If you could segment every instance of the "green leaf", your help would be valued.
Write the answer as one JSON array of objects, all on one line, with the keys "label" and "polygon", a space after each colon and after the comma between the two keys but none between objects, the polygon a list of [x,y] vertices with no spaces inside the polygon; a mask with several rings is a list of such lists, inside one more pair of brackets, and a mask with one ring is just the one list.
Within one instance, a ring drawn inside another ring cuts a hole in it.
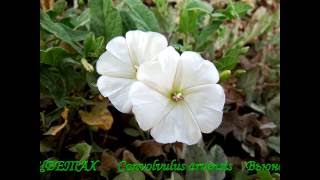
[{"label": "green leaf", "polygon": [[67,9],[64,13],[63,19],[72,18],[77,18],[75,17],[79,16],[79,14],[81,11],[77,9],[72,8],[68,8],[70,9]]},{"label": "green leaf", "polygon": [[180,17],[179,28],[177,29],[181,32],[186,33],[194,33],[196,29],[196,25],[197,21],[196,21],[198,16],[197,12],[193,11],[191,11],[183,10]]},{"label": "green leaf", "polygon": [[212,21],[209,25],[204,28],[196,38],[196,51],[202,51],[206,49],[209,45],[213,43],[214,39],[212,36],[213,36],[218,29],[222,23],[222,21]]},{"label": "green leaf", "polygon": [[257,174],[255,176],[260,180],[273,180],[273,178],[270,173],[269,171],[257,171]]},{"label": "green leaf", "polygon": [[70,37],[72,41],[76,42],[85,40],[85,39],[87,36],[89,32],[83,31],[74,30],[68,26],[64,24],[60,23],[57,24],[59,25],[64,28],[64,29]]},{"label": "green leaf", "polygon": [[239,18],[245,15],[252,7],[250,5],[243,2],[237,2],[233,3],[231,0],[231,3],[228,4],[227,8],[219,12],[225,15],[227,19],[232,19],[236,17],[240,17]]},{"label": "green leaf", "polygon": [[87,84],[85,80],[86,78],[84,71],[86,70],[82,69],[79,71],[76,70],[76,68],[80,68],[70,63],[63,63],[59,68],[59,75],[62,77],[66,88],[68,93],[72,92],[75,93],[80,91],[80,93],[85,86]]},{"label": "green leaf", "polygon": [[73,42],[84,40],[84,39],[86,36],[87,32],[77,31],[72,30],[71,28],[61,23],[57,23],[53,22],[49,16],[45,13],[44,12],[40,11],[40,24],[42,28],[53,34],[58,38],[66,42],[79,53],[81,54],[81,49]]},{"label": "green leaf", "polygon": [[115,180],[145,180],[145,175],[140,171],[131,171],[127,172],[123,172],[119,174],[119,175],[112,179]]},{"label": "green leaf", "polygon": [[75,152],[78,154],[79,158],[79,160],[88,160],[89,157],[91,152],[92,147],[88,144],[85,141],[84,143],[80,143],[76,144],[69,148],[70,151]]},{"label": "green leaf", "polygon": [[51,65],[56,66],[62,62],[63,58],[67,57],[67,53],[66,52],[63,48],[57,47],[52,47],[45,50],[40,50],[40,57],[41,63]]},{"label": "green leaf", "polygon": [[104,38],[105,37],[101,36],[97,38],[95,36],[93,33],[89,33],[84,42],[84,51],[85,57],[98,57],[101,53],[101,51],[103,51],[105,47],[104,46]]},{"label": "green leaf", "polygon": [[234,179],[235,180],[249,180],[249,179],[248,175],[247,175],[241,171],[240,171],[236,173]]},{"label": "green leaf", "polygon": [[184,10],[191,11],[201,11],[206,13],[209,14],[213,11],[213,9],[211,5],[204,1],[198,0],[187,0],[186,5],[184,9]]},{"label": "green leaf", "polygon": [[40,141],[40,152],[43,153],[49,152],[53,150],[51,146],[50,147],[49,143],[43,140],[44,141]]},{"label": "green leaf", "polygon": [[155,15],[158,20],[159,24],[161,27],[161,31],[164,32],[171,33],[174,31],[175,27],[175,22],[174,18],[175,18],[173,14],[169,9],[168,2],[167,0],[155,0],[156,7],[153,11]]},{"label": "green leaf", "polygon": [[44,127],[48,129],[45,130],[49,129],[53,122],[55,122],[59,120],[60,120],[61,116],[61,114],[63,110],[64,107],[59,107],[55,109],[48,113],[43,116],[45,116],[44,119]]},{"label": "green leaf", "polygon": [[213,9],[208,3],[198,0],[187,0],[184,5],[181,11],[179,26],[179,31],[185,33],[191,33],[195,34],[195,31],[197,27],[197,19],[200,19],[202,15],[209,14],[213,11]]},{"label": "green leaf", "polygon": [[221,71],[227,70],[231,70],[236,66],[239,61],[239,57],[242,52],[241,53],[241,48],[237,47],[231,49],[230,50],[229,48],[222,58],[218,61],[217,66],[218,70]]},{"label": "green leaf", "polygon": [[58,107],[62,107],[65,105],[64,98],[66,96],[67,92],[65,80],[62,77],[58,70],[54,69],[51,69],[45,66],[48,66],[44,64],[41,64],[40,69],[40,87],[42,88],[42,92],[44,90],[46,90],[49,96],[53,99],[55,103]]},{"label": "green leaf", "polygon": [[124,0],[125,6],[126,8],[122,7],[124,8],[123,11],[127,12],[127,15],[130,16],[131,19],[134,23],[137,29],[138,29],[146,31],[153,31],[158,32],[160,31],[160,27],[158,22],[155,16],[151,10],[149,10],[149,8],[145,6],[141,0]]},{"label": "green leaf", "polygon": [[177,43],[174,43],[170,45],[175,48],[180,54],[183,53],[183,52],[188,50],[186,47],[182,45]]},{"label": "green leaf", "polygon": [[86,81],[88,85],[90,88],[92,94],[98,95],[99,93],[99,91],[96,85],[97,78],[98,78],[96,73],[91,73],[87,72],[86,75]]},{"label": "green leaf", "polygon": [[125,128],[124,131],[127,135],[134,137],[138,137],[140,134],[138,130],[131,128]]},{"label": "green leaf", "polygon": [[[46,64],[40,63],[40,84],[41,92],[47,95],[48,98],[52,98],[58,107],[63,107],[67,104],[80,105],[80,99],[70,98],[72,97],[66,97],[72,92],[73,94],[77,93],[83,89],[86,84],[85,78],[85,74],[81,71],[79,72],[74,69],[80,66],[74,63],[66,62],[66,60],[71,58],[64,58],[62,62],[61,62],[56,66],[49,66]],[[75,102],[78,101],[79,103]]]},{"label": "green leaf", "polygon": [[[198,144],[195,145],[187,146],[186,151],[185,159],[185,163],[189,164],[190,163],[206,163],[207,161],[207,154],[203,148],[203,147]],[[208,171],[206,170],[189,170],[191,171],[186,171],[186,180],[190,180],[199,179],[208,180],[210,179],[210,175]]]},{"label": "green leaf", "polygon": [[52,11],[56,14],[54,15],[58,15],[62,13],[67,6],[67,2],[64,0],[57,0],[54,4],[53,10]]},{"label": "green leaf", "polygon": [[166,16],[167,16],[169,12],[168,11],[168,1],[166,0],[156,0],[154,1],[155,3],[157,8],[161,15],[165,17]]},{"label": "green leaf", "polygon": [[70,106],[77,107],[84,105],[94,105],[94,102],[84,99],[86,98],[81,97],[77,97],[73,96],[74,97],[67,97],[64,99],[66,104]]},{"label": "green leaf", "polygon": [[272,149],[276,151],[276,152],[280,154],[280,136],[276,137],[277,136],[272,136],[268,138],[267,142],[267,146]]},{"label": "green leaf", "polygon": [[247,104],[251,104],[252,103],[255,98],[256,100],[257,93],[255,90],[256,85],[260,76],[259,71],[258,69],[251,69],[245,74],[240,77],[238,83],[238,88],[242,89],[246,95],[246,102]]},{"label": "green leaf", "polygon": [[55,2],[54,3],[52,10],[45,12],[49,14],[48,15],[53,18],[59,15],[61,15],[67,6],[67,2],[64,0],[58,0]]},{"label": "green leaf", "polygon": [[251,8],[252,10],[252,8],[249,4],[242,2],[235,2],[233,6],[234,6],[234,9],[235,13],[236,13],[241,17],[245,15]]},{"label": "green leaf", "polygon": [[120,14],[123,21],[123,31],[125,32],[135,29],[137,29],[137,27],[134,20],[133,19],[130,14],[129,10],[124,8],[120,10]]},{"label": "green leaf", "polygon": [[280,127],[280,94],[277,94],[272,100],[267,103],[266,109],[266,113],[269,118],[279,127]]},{"label": "green leaf", "polygon": [[102,148],[94,142],[92,142],[92,148],[91,152],[97,152],[101,153],[105,150]]},{"label": "green leaf", "polygon": [[114,8],[112,0],[89,0],[88,4],[90,11],[89,9],[90,15],[90,29],[94,32],[96,36],[103,36],[107,42],[112,38],[116,36],[118,36],[122,34],[122,22],[121,17],[117,9]]},{"label": "green leaf", "polygon": [[[212,163],[214,163],[221,164],[228,163],[227,157],[224,153],[223,149],[218,145],[214,145],[210,150],[210,152],[208,158]],[[211,171],[211,179],[218,180],[223,180],[225,177],[225,171],[221,171],[215,170],[217,171]]]},{"label": "green leaf", "polygon": [[75,17],[75,18],[71,20],[71,22],[74,27],[74,29],[78,29],[80,27],[87,25],[90,21],[90,16],[89,9],[87,9],[83,11],[80,15]]}]

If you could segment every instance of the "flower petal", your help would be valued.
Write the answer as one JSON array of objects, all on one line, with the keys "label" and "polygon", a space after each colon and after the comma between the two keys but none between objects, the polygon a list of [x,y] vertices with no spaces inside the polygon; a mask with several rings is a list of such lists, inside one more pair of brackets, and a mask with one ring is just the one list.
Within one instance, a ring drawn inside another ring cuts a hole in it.
[{"label": "flower petal", "polygon": [[132,105],[129,99],[129,91],[132,84],[137,81],[131,79],[121,78],[106,76],[100,76],[97,82],[97,86],[99,90],[104,97],[108,97],[111,102],[115,107],[115,108],[121,112],[125,113],[129,113],[132,109]]},{"label": "flower petal", "polygon": [[125,64],[130,64],[133,68],[133,64],[131,62],[128,48],[127,43],[125,38],[121,36],[118,36],[109,41],[106,47],[107,51],[108,51],[116,58],[121,61]]},{"label": "flower petal", "polygon": [[124,37],[119,36],[114,38],[110,41],[108,43],[106,47],[107,51],[100,56],[96,66],[97,66],[97,71],[99,74],[113,76],[120,77],[127,76],[132,77],[130,78],[135,77],[135,70],[133,65],[130,59],[130,57],[126,41]]},{"label": "flower petal", "polygon": [[138,66],[147,61],[150,61],[154,59],[158,54],[160,52],[168,46],[168,43],[166,39],[162,34],[154,32],[145,32],[138,30],[134,30],[136,31],[130,31],[126,33],[126,39],[128,46],[131,58],[136,66]]},{"label": "flower petal", "polygon": [[175,105],[173,109],[157,124],[155,126],[151,131],[151,135],[157,142],[164,143],[172,143],[178,141],[189,145],[196,144],[200,140],[202,136],[199,128],[191,112],[188,108],[184,103],[180,103]]},{"label": "flower petal", "polygon": [[223,88],[217,84],[206,85],[198,86],[190,88],[183,92],[185,101],[188,105],[193,113],[198,124],[202,132],[206,133],[210,133],[215,129],[221,124],[223,112],[222,112],[225,101],[225,96]]},{"label": "flower petal", "polygon": [[159,54],[157,58],[157,61],[153,61],[147,62],[141,65],[138,70],[137,75],[137,79],[145,84],[149,87],[159,92],[165,96],[167,96],[170,92],[172,88],[173,83],[176,71],[176,67],[180,57],[179,53],[172,47],[170,46],[164,50],[160,53]]},{"label": "flower petal", "polygon": [[199,85],[212,84],[214,84],[218,82],[219,78],[219,74],[214,64],[208,61],[203,59],[198,53],[186,51],[187,52],[182,53],[181,58],[177,71],[177,75],[175,83],[176,83],[178,87],[183,89],[188,88]]},{"label": "flower petal", "polygon": [[133,105],[132,111],[135,115],[137,121],[141,129],[145,130],[149,130],[151,128],[166,114],[171,110],[173,106],[172,105],[167,98],[155,91],[140,82],[137,82],[132,85],[130,92],[130,96],[129,96]]}]

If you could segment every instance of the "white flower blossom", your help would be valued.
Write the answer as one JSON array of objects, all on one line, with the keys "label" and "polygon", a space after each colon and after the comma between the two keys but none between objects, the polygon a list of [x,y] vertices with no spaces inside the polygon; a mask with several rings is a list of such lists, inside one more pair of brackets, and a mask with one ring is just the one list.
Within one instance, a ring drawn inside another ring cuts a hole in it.
[{"label": "white flower blossom", "polygon": [[154,32],[144,32],[137,30],[133,31],[130,31],[126,33],[125,37],[120,36],[116,37],[109,41],[106,47],[106,52],[101,55],[97,62],[96,67],[98,73],[102,75],[97,82],[97,86],[99,90],[104,97],[108,97],[112,104],[120,111],[124,113],[128,113],[131,112],[132,106],[128,97],[128,94],[131,86],[136,80],[136,72],[138,68],[142,63],[153,60],[156,58],[160,51],[164,50],[168,45],[166,38],[161,34]]},{"label": "white flower blossom", "polygon": [[157,142],[164,143],[172,143],[178,141],[190,145],[199,142],[202,137],[201,132],[206,133],[210,133],[219,126],[222,120],[223,108],[225,101],[225,96],[223,88],[217,83],[219,79],[219,74],[214,64],[204,59],[197,53],[188,51],[184,52],[180,55],[174,48],[169,47],[160,53],[156,61],[144,63],[138,70],[137,76],[138,82],[132,85],[130,92],[130,98],[133,106],[132,110],[141,129],[146,130],[151,130],[151,135]]}]

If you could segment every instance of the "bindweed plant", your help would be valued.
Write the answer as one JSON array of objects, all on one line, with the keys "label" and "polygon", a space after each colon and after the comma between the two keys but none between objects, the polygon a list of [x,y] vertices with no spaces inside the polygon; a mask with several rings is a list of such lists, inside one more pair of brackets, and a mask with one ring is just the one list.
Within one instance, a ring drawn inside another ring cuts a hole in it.
[{"label": "bindweed plant", "polygon": [[[259,157],[267,159],[269,154],[280,154],[279,143],[280,122],[279,83],[280,72],[279,45],[279,2],[260,0],[241,1],[227,0],[144,0],[76,0],[72,1],[60,0],[40,0],[40,110],[41,134],[47,135],[41,139],[40,151],[46,157],[63,158],[65,149],[87,159],[97,158],[115,163],[122,158],[137,163],[137,158],[126,155],[124,150],[114,154],[109,152],[133,142],[131,138],[142,139],[143,143],[134,143],[136,148],[142,148],[143,144],[152,139],[161,144],[172,143],[168,151],[155,153],[167,155],[173,151],[177,157],[188,161],[213,162],[217,159],[237,163],[226,158],[230,155],[236,156],[229,150],[214,144],[218,135],[226,137],[231,134],[240,144],[237,151],[242,152],[252,158]],[[228,176],[236,178],[242,177],[251,178],[260,177],[259,173],[251,177],[239,166],[233,171],[214,175],[206,171],[200,173],[186,172],[186,179],[200,178],[205,179],[222,179]],[[134,175],[141,178],[143,176],[166,178],[183,178],[178,174],[163,175],[148,171],[140,171]],[[103,165],[99,168],[100,176],[115,177],[110,171],[114,165]],[[123,79],[124,84],[131,84],[129,89],[114,96],[114,92],[120,90],[119,80],[114,77]],[[167,113],[172,121],[185,118],[185,123],[159,123]],[[121,141],[122,134],[129,137],[129,142],[117,144],[113,147],[107,143]],[[170,116],[171,108],[183,101],[189,102],[185,107],[173,110],[174,114]],[[140,106],[150,100],[158,102],[156,105]],[[205,158],[193,158],[192,154],[201,152]],[[195,85],[206,85],[193,91],[187,89]],[[142,64],[157,58],[159,63]],[[179,81],[175,75],[176,71],[182,72]],[[176,147],[176,141],[184,143],[183,147]],[[157,91],[164,95],[166,100],[157,96]],[[267,176],[278,178],[271,171]],[[112,62],[114,57],[124,61]],[[202,68],[194,70],[200,63]],[[209,133],[202,137],[200,132]],[[112,132],[113,124],[117,129]],[[149,90],[147,86],[155,87]],[[127,62],[133,63],[128,67]],[[217,132],[211,132],[217,128]],[[119,179],[126,177],[122,175]]]},{"label": "bindweed plant", "polygon": [[67,105],[77,108],[79,106],[90,104],[90,97],[98,95],[96,84],[97,74],[94,68],[97,59],[105,49],[107,42],[111,39],[117,36],[124,35],[127,31],[132,30],[152,31],[159,32],[167,36],[171,45],[181,52],[186,50],[190,50],[202,53],[209,59],[215,63],[219,71],[231,70],[236,66],[239,61],[239,56],[245,53],[249,49],[242,43],[234,43],[230,46],[225,48],[222,56],[217,58],[215,54],[205,55],[209,52],[214,50],[213,42],[218,41],[225,33],[225,28],[224,23],[243,17],[252,7],[244,2],[231,3],[225,8],[215,10],[212,5],[204,1],[196,0],[190,0],[173,2],[161,0],[155,1],[154,7],[149,8],[139,0],[128,0],[112,2],[111,0],[99,0],[89,1],[76,6],[77,8],[69,7],[66,1],[60,0],[47,7],[43,5],[40,11],[40,56],[41,98],[53,102],[52,108],[61,108]]}]

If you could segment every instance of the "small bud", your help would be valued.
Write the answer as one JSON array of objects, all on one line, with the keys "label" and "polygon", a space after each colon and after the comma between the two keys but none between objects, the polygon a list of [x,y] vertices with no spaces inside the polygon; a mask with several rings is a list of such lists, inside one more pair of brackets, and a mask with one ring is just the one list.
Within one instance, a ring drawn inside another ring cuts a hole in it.
[{"label": "small bud", "polygon": [[249,48],[247,45],[246,47],[242,47],[240,51],[242,51],[240,52],[244,54],[248,52]]},{"label": "small bud", "polygon": [[85,58],[82,58],[81,61],[82,64],[85,69],[89,72],[93,72],[94,70],[94,68],[90,63],[89,64]]},{"label": "small bud", "polygon": [[246,73],[246,70],[242,69],[237,69],[239,70],[236,70],[234,74],[235,74],[236,77],[239,77]]},{"label": "small bud", "polygon": [[231,71],[229,70],[224,70],[224,71],[220,73],[220,82],[228,79],[228,77],[229,79],[231,75]]}]

